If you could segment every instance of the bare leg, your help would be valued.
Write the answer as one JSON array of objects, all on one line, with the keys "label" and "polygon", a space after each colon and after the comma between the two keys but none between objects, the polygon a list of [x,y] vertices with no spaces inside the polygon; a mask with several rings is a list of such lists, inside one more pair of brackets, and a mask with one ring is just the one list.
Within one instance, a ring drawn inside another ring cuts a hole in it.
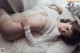
[{"label": "bare leg", "polygon": [[[23,36],[24,32],[23,34],[23,28],[21,24],[22,23],[13,22],[9,15],[4,11],[6,10],[0,9],[0,15],[2,18],[2,15],[4,19],[0,20],[0,31],[3,37],[7,40],[15,40],[22,36]],[[0,19],[1,19],[1,18],[0,17]]]}]

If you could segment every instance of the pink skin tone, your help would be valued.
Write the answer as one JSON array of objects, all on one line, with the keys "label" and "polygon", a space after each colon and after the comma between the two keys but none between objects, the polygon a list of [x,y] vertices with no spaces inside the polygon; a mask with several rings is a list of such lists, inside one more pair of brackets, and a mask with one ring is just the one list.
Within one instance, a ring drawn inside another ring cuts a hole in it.
[{"label": "pink skin tone", "polygon": [[71,37],[72,31],[72,26],[69,22],[67,23],[59,23],[58,27],[59,31],[63,36],[67,37]]},{"label": "pink skin tone", "polygon": [[62,8],[58,6],[55,4],[51,4],[50,8],[55,10],[60,14],[62,14]]}]

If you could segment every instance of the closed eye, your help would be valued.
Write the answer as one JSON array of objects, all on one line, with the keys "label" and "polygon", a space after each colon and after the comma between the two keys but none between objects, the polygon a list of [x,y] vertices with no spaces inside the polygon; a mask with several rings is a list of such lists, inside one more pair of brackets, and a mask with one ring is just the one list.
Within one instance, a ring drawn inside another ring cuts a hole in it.
[{"label": "closed eye", "polygon": [[67,32],[69,29],[70,28],[66,28]]}]

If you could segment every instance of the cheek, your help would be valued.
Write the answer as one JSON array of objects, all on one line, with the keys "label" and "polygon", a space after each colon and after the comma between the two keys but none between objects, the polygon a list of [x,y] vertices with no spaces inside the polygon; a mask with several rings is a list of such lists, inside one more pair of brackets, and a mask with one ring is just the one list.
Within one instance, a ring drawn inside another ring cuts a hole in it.
[{"label": "cheek", "polygon": [[61,34],[61,29],[59,27],[59,31]]},{"label": "cheek", "polygon": [[61,26],[59,29],[60,33],[62,29],[62,28]]},{"label": "cheek", "polygon": [[65,30],[65,26],[63,26],[61,27],[60,28],[61,31]]},{"label": "cheek", "polygon": [[62,29],[60,27],[59,32],[63,35],[64,34]]}]

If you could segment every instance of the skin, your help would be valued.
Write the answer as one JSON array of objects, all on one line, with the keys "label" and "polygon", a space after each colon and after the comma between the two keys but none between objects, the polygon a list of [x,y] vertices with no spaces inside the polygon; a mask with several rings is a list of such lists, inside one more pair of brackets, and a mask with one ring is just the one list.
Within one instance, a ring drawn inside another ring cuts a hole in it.
[{"label": "skin", "polygon": [[47,24],[48,22],[48,16],[46,15],[41,14],[43,13],[37,13],[39,14],[35,14],[30,17],[25,17],[23,21],[22,22],[23,27],[25,27],[29,25],[30,25],[31,30],[34,31],[38,31],[38,32],[42,31]]},{"label": "skin", "polygon": [[[40,12],[29,17],[28,16],[24,16],[23,20],[21,21],[23,22],[13,22],[11,18],[5,11],[6,10],[0,9],[0,16],[5,15],[8,15],[8,17],[6,16],[8,18],[3,20],[4,21],[0,21],[0,31],[2,35],[4,38],[4,39],[12,41],[17,39],[23,36],[24,36],[24,32],[23,27],[25,27],[29,25],[30,25],[30,29],[33,31],[38,31],[39,32],[43,30],[47,23],[48,23],[49,19],[48,14],[47,16],[46,12]],[[61,31],[64,31],[60,29],[64,29],[62,28],[66,29],[65,26],[68,28],[69,28],[68,26],[70,25],[67,26],[65,22],[65,24],[61,23],[63,24],[59,23],[58,28],[61,34],[63,34],[63,32]],[[60,13],[59,10],[58,12]],[[52,7],[53,7],[53,6],[52,5]],[[70,28],[71,29],[71,26]],[[68,32],[69,32],[69,31],[68,30]]]},{"label": "skin", "polygon": [[[38,31],[38,32],[42,30],[48,22],[48,18],[46,20],[46,17],[49,17],[44,13],[41,13],[35,14],[30,17],[24,16],[24,18],[22,22],[13,22],[11,18],[6,12],[2,9],[0,12],[4,13],[0,15],[7,15],[8,15],[8,17],[6,16],[8,18],[3,20],[4,21],[0,21],[0,31],[2,35],[4,38],[4,39],[8,40],[12,40],[10,41],[15,40],[23,36],[24,35],[23,26],[24,25],[25,27],[28,23],[30,26],[32,31]],[[34,19],[33,20],[33,18],[34,18]],[[34,20],[35,20],[35,21],[34,22]]]},{"label": "skin", "polygon": [[59,23],[58,26],[59,31],[63,36],[67,37],[71,37],[72,31],[72,25],[68,22],[66,23]]},{"label": "skin", "polygon": [[5,20],[1,22],[1,28],[0,26],[2,36],[6,39],[9,40],[15,40],[23,35],[23,29],[21,25],[21,24],[14,22],[11,21],[11,19],[5,19]]},{"label": "skin", "polygon": [[9,40],[15,40],[19,38],[23,35],[23,28],[21,24],[22,23],[13,22],[11,18],[5,11],[6,10],[0,9],[0,16],[4,15],[8,15],[5,17],[7,18],[1,21],[0,22],[0,32],[4,38],[4,39]]},{"label": "skin", "polygon": [[62,8],[57,6],[58,5],[52,4],[51,4],[50,8],[56,10],[60,15],[62,12]]}]

